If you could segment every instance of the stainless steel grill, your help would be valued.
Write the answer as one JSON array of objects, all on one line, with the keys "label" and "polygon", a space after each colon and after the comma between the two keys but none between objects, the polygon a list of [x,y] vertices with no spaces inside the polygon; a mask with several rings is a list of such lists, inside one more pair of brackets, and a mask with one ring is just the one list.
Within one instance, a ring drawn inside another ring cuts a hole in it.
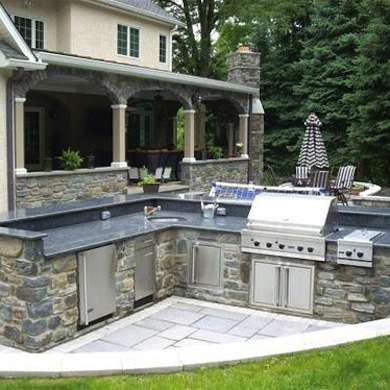
[{"label": "stainless steel grill", "polygon": [[270,194],[264,193],[257,196],[252,205],[248,218],[247,228],[242,231],[242,250],[249,253],[271,255],[312,260],[325,261],[326,241],[326,236],[335,230],[337,213],[336,206],[336,198],[325,196],[291,195],[281,194]]},{"label": "stainless steel grill", "polygon": [[364,229],[357,229],[338,240],[337,263],[340,264],[364,267],[372,267],[373,255],[373,243],[383,234],[381,231],[377,231]]}]

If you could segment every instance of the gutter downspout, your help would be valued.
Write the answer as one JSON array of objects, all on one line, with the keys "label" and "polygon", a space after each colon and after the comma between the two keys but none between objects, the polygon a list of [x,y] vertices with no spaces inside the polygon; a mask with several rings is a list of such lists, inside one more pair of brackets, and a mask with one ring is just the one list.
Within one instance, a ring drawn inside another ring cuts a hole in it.
[{"label": "gutter downspout", "polygon": [[252,123],[253,102],[253,95],[248,95],[249,101],[249,111],[247,135],[247,146],[249,158],[248,163],[248,175],[247,182],[249,183],[253,178],[253,168],[251,150],[251,143]]},{"label": "gutter downspout", "polygon": [[7,116],[6,121],[7,129],[6,133],[7,151],[7,170],[8,192],[8,207],[10,211],[14,211],[16,208],[16,187],[15,173],[14,132],[14,122],[13,118],[14,114],[14,107],[13,102],[14,98],[13,83],[13,75],[7,81],[7,88],[6,111]]}]

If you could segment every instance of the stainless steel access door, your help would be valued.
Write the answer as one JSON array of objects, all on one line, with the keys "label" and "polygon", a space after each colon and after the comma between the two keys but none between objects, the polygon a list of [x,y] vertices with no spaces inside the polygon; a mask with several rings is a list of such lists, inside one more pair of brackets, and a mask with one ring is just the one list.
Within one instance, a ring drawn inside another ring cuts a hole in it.
[{"label": "stainless steel access door", "polygon": [[222,251],[221,247],[213,244],[196,242],[197,243],[193,243],[191,264],[189,272],[190,278],[190,284],[197,285],[209,288],[218,289],[222,288]]},{"label": "stainless steel access door", "polygon": [[80,321],[80,325],[86,325],[98,319],[114,313],[116,309],[115,294],[115,277],[116,261],[114,257],[115,252],[113,244],[80,253],[78,255],[78,262]]},{"label": "stainless steel access door", "polygon": [[155,262],[154,247],[152,246],[143,248],[137,249],[135,253],[136,264],[135,277],[135,300],[138,301],[142,299],[153,295],[155,291]]}]

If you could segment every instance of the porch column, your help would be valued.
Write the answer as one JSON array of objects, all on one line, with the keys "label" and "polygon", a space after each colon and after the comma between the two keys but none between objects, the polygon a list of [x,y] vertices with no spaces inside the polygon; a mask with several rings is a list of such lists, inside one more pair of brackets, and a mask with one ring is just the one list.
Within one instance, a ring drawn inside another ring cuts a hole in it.
[{"label": "porch column", "polygon": [[111,107],[113,111],[113,162],[111,163],[111,167],[116,168],[127,168],[126,153],[126,135],[125,116],[127,105],[123,104],[118,105],[112,105]]},{"label": "porch column", "polygon": [[227,133],[228,139],[228,153],[229,157],[233,157],[234,155],[234,123],[231,123],[231,122],[227,124],[228,135]]},{"label": "porch column", "polygon": [[249,115],[247,114],[240,114],[239,117],[239,136],[240,140],[239,142],[243,144],[243,148],[242,152],[241,157],[244,157],[249,158],[248,153],[248,123]]},{"label": "porch column", "polygon": [[26,100],[25,98],[15,98],[15,139],[16,167],[15,172],[18,176],[18,174],[23,174],[27,173],[25,166],[25,131],[24,108],[24,104]]},{"label": "porch column", "polygon": [[185,110],[184,113],[185,120],[184,127],[184,142],[185,146],[184,151],[184,157],[183,162],[195,162],[195,116],[196,110]]}]

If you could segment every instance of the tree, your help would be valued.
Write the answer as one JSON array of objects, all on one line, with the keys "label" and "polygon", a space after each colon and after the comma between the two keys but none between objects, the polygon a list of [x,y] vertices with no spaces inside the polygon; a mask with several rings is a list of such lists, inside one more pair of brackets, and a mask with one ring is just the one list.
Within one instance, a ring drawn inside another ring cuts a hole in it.
[{"label": "tree", "polygon": [[363,178],[385,184],[390,183],[390,58],[390,2],[386,0],[364,0],[361,11],[369,17],[369,22],[367,28],[361,37],[357,57],[354,61],[355,70],[348,81],[349,88],[354,91],[344,97],[344,101],[351,109],[351,122],[347,130],[348,136],[348,144],[351,148],[351,158],[358,164]]},{"label": "tree", "polygon": [[213,36],[216,32],[217,27],[224,11],[225,6],[232,0],[157,0],[157,2],[184,23],[184,26],[178,29],[178,33],[174,35],[175,59],[175,70],[205,77],[212,77],[215,73],[215,63],[214,59],[215,55],[214,49]]}]

